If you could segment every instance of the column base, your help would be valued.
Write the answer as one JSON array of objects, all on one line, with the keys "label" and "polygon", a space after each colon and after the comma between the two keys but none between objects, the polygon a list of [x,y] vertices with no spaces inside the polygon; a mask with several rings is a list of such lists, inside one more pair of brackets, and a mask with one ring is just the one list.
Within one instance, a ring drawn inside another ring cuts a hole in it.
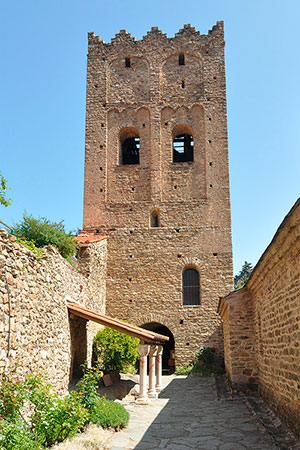
[{"label": "column base", "polygon": [[150,398],[154,398],[154,399],[158,398],[158,394],[155,390],[154,392],[148,392],[148,397]]},{"label": "column base", "polygon": [[147,405],[151,403],[151,400],[147,397],[138,397],[135,402],[137,404],[143,405]]},{"label": "column base", "polygon": [[156,392],[158,393],[162,391],[163,389],[163,387],[161,386],[156,386]]}]

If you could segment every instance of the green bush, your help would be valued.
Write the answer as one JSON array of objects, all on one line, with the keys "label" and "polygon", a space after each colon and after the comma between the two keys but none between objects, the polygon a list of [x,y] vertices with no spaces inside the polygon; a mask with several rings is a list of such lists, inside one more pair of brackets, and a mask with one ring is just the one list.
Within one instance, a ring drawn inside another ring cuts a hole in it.
[{"label": "green bush", "polygon": [[94,339],[94,348],[97,359],[103,370],[117,370],[121,372],[126,372],[128,369],[128,365],[134,366],[139,356],[138,353],[138,347],[139,339],[117,331],[107,327],[106,327],[97,333]]},{"label": "green bush", "polygon": [[203,375],[216,374],[223,374],[225,371],[224,364],[224,360],[222,356],[217,356],[214,347],[203,347],[196,353],[195,357],[191,363],[185,366],[176,368],[176,375],[187,375],[191,373],[199,373]]},{"label": "green bush", "polygon": [[210,373],[219,374],[223,374],[225,371],[224,364],[224,360],[222,356],[217,356],[215,352],[215,347],[202,347],[196,354],[193,367],[192,372],[197,373],[209,374]]},{"label": "green bush", "polygon": [[101,397],[96,392],[99,380],[103,374],[97,367],[88,369],[85,364],[83,367],[84,375],[78,386],[78,390],[71,393],[61,398],[55,393],[51,385],[46,383],[41,376],[33,375],[25,378],[21,375],[13,374],[4,375],[0,387],[0,450],[42,450],[73,436],[83,429],[86,424],[91,423],[99,424],[105,428],[110,427],[117,429],[122,428],[128,424],[129,415],[123,406]]},{"label": "green bush", "polygon": [[191,372],[193,368],[193,364],[188,364],[184,366],[177,367],[175,373],[177,375],[187,375]]},{"label": "green bush", "polygon": [[62,256],[66,258],[75,254],[77,245],[73,237],[65,232],[64,224],[60,223],[58,224],[50,221],[46,218],[42,218],[36,219],[31,216],[24,213],[22,221],[14,225],[14,229],[13,234],[19,238],[23,238],[30,243],[33,242],[36,247],[41,248],[47,245],[54,245]]},{"label": "green bush", "polygon": [[129,419],[129,415],[125,408],[120,404],[99,396],[97,392],[98,382],[103,375],[99,368],[97,363],[95,367],[87,368],[87,364],[83,364],[83,376],[77,386],[77,394],[82,404],[88,412],[87,424],[89,422],[100,425],[104,428],[112,427],[116,429],[120,429],[127,425]]},{"label": "green bush", "polygon": [[0,419],[0,450],[41,450],[44,448],[41,443],[35,440],[35,437],[30,427],[20,418],[13,420],[8,420]]},{"label": "green bush", "polygon": [[11,374],[4,376],[0,388],[0,450],[33,450],[42,449],[55,443],[60,442],[66,438],[74,436],[83,426],[86,422],[89,415],[88,411],[83,407],[77,393],[73,393],[61,398],[54,392],[52,386],[46,383],[41,376],[29,376],[26,378],[20,375]]},{"label": "green bush", "polygon": [[80,396],[80,400],[82,404],[90,413],[93,409],[96,399],[99,397],[97,393],[98,382],[103,377],[103,372],[99,370],[98,363],[96,363],[95,367],[88,368],[86,363],[81,366],[83,369],[83,375],[77,386],[78,392]]},{"label": "green bush", "polygon": [[38,409],[33,417],[33,422],[36,423],[35,428],[35,433],[43,444],[47,447],[57,442],[61,442],[67,438],[70,438],[77,434],[83,427],[86,423],[89,416],[88,412],[82,405],[77,393],[75,391],[61,399],[59,398],[54,398],[51,404],[46,408]]},{"label": "green bush", "polygon": [[124,406],[117,402],[114,402],[103,397],[96,398],[92,409],[90,415],[90,421],[95,424],[102,426],[104,428],[111,428],[120,429],[124,427],[128,424],[129,418],[129,414],[124,407]]},{"label": "green bush", "polygon": [[16,242],[22,245],[34,253],[36,256],[41,257],[45,254],[42,248],[37,248],[33,240],[29,241],[28,241],[25,239],[17,238],[17,240]]}]

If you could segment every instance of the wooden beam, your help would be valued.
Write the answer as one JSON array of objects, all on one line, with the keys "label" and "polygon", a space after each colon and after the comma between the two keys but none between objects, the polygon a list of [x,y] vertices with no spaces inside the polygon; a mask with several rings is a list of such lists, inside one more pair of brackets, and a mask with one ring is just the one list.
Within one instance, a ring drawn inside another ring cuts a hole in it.
[{"label": "wooden beam", "polygon": [[121,332],[138,338],[148,343],[157,344],[163,344],[169,341],[169,337],[135,326],[96,312],[97,311],[90,310],[83,306],[68,300],[67,304],[69,311],[78,316],[83,318],[87,320],[91,320],[102,325],[106,326]]}]

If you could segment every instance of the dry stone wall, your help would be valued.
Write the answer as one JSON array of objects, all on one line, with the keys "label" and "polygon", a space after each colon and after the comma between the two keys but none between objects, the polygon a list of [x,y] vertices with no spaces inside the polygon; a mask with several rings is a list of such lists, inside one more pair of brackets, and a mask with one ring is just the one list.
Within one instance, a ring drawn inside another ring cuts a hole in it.
[{"label": "dry stone wall", "polygon": [[89,264],[93,268],[91,276],[84,276],[72,267],[57,251],[54,247],[48,247],[44,249],[44,256],[40,258],[18,243],[5,230],[0,230],[0,312],[1,316],[0,331],[0,369],[1,373],[8,365],[17,365],[24,373],[35,371],[43,373],[47,372],[49,379],[60,391],[66,390],[71,377],[78,375],[79,365],[86,359],[90,360],[92,352],[92,339],[99,326],[75,317],[69,317],[65,299],[72,299],[84,305],[101,313],[105,312],[106,240],[90,244],[88,249],[89,255],[88,262],[84,264],[87,272]]},{"label": "dry stone wall", "polygon": [[255,382],[260,392],[274,409],[296,433],[300,435],[299,427],[300,407],[300,198],[293,207],[280,226],[272,241],[257,264],[245,288],[226,297],[221,302],[219,310],[223,318],[224,330],[226,369],[232,383],[241,387],[248,385]]}]

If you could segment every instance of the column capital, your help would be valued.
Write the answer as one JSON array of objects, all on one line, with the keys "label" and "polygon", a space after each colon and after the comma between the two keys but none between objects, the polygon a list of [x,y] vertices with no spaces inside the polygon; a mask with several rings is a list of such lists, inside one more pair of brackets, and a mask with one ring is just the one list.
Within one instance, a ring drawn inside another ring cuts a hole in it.
[{"label": "column capital", "polygon": [[158,346],[156,345],[150,345],[149,356],[152,357],[156,357],[158,350]]},{"label": "column capital", "polygon": [[158,345],[157,348],[157,355],[160,355],[161,356],[163,352],[163,345]]},{"label": "column capital", "polygon": [[138,345],[138,352],[140,357],[144,357],[148,356],[150,350],[150,346],[147,344],[142,344],[142,343]]}]

